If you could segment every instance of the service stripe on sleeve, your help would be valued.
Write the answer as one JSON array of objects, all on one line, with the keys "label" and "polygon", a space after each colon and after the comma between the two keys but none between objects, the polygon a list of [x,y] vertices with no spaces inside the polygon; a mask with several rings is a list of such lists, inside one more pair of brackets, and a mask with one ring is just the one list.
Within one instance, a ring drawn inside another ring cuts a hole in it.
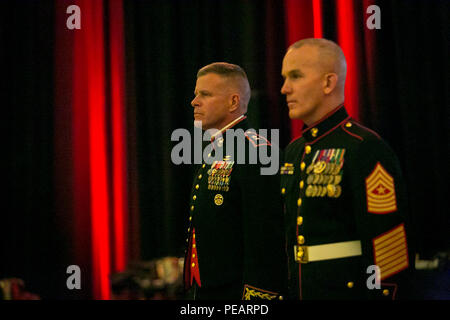
[{"label": "service stripe on sleeve", "polygon": [[380,279],[382,280],[405,269],[409,266],[408,259],[408,254],[406,236],[403,223],[387,232],[373,239],[374,255],[375,264],[380,268]]}]

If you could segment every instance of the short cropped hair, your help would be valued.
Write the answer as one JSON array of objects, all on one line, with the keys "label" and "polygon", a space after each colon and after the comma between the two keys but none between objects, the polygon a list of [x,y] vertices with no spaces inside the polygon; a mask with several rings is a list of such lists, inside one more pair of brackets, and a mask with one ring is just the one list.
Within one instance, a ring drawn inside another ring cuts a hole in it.
[{"label": "short cropped hair", "polygon": [[244,70],[239,66],[234,64],[223,62],[216,62],[205,66],[200,69],[197,74],[197,78],[207,74],[209,73],[213,73],[221,75],[225,77],[232,77],[239,76],[247,80],[247,76]]},{"label": "short cropped hair", "polygon": [[345,78],[347,71],[347,67],[345,55],[339,45],[332,41],[327,39],[319,38],[306,38],[308,39],[303,39],[296,42],[289,47],[288,50],[301,48],[306,45],[310,45],[319,49],[319,58],[326,60],[332,57],[335,59],[337,71],[342,77],[341,81],[345,82]]},{"label": "short cropped hair", "polygon": [[239,86],[242,92],[241,103],[246,111],[251,95],[251,91],[248,79],[246,74],[244,70],[239,66],[234,64],[223,62],[216,62],[205,66],[200,69],[197,73],[197,78],[211,73],[219,75],[225,78],[240,81]]}]

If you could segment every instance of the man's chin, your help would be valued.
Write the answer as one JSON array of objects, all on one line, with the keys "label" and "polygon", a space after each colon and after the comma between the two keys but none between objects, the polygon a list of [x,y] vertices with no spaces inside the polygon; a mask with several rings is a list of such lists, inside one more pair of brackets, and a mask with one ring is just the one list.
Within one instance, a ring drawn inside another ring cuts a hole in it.
[{"label": "man's chin", "polygon": [[200,120],[194,120],[194,127],[198,128],[199,129],[203,129],[204,126],[202,121]]},{"label": "man's chin", "polygon": [[289,109],[289,118],[292,120],[301,120],[302,116],[302,113],[295,109]]}]

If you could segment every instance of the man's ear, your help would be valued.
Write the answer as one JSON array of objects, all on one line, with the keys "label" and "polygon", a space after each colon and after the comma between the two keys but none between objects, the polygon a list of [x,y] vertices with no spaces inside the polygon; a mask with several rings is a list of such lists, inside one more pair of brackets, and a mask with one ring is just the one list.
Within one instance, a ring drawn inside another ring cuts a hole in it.
[{"label": "man's ear", "polygon": [[323,85],[324,94],[330,94],[335,88],[338,82],[338,75],[335,73],[326,73],[324,77],[324,87]]},{"label": "man's ear", "polygon": [[230,103],[229,110],[230,112],[234,112],[236,110],[240,107],[240,98],[239,94],[232,94],[230,97]]}]

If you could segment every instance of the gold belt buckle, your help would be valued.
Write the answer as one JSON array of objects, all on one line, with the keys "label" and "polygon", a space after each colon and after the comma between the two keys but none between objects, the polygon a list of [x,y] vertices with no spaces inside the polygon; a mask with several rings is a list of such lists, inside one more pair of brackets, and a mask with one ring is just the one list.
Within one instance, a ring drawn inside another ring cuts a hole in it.
[{"label": "gold belt buckle", "polygon": [[294,257],[296,262],[301,263],[308,263],[308,247],[306,246],[300,246],[294,245]]}]

